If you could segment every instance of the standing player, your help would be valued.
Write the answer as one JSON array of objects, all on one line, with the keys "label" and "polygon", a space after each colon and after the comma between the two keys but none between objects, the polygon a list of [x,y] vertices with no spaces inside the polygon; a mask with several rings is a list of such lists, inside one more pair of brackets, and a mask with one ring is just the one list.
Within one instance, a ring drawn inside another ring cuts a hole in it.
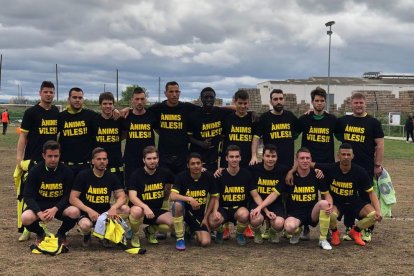
[{"label": "standing player", "polygon": [[69,103],[68,108],[60,113],[58,118],[59,142],[61,144],[62,152],[62,156],[61,161],[70,167],[74,173],[75,176],[82,170],[90,167],[89,159],[90,159],[93,143],[92,131],[91,130],[92,121],[96,119],[98,115],[94,111],[84,108],[84,93],[79,87],[74,87],[69,90],[68,104]]},{"label": "standing player", "polygon": [[2,112],[1,117],[1,119],[3,127],[3,135],[6,135],[7,131],[8,124],[10,120],[9,113],[8,115],[8,110],[7,108]]},{"label": "standing player", "polygon": [[140,247],[139,235],[138,230],[143,223],[149,225],[145,230],[145,234],[150,244],[158,244],[155,234],[157,230],[157,225],[166,224],[171,228],[173,227],[173,221],[171,212],[162,209],[163,203],[165,196],[166,185],[171,185],[174,181],[174,175],[167,169],[158,167],[159,160],[158,151],[154,146],[148,146],[143,151],[143,159],[144,167],[134,171],[131,176],[128,183],[129,199],[133,206],[131,207],[129,219],[133,235],[131,241],[132,247]]},{"label": "standing player", "polygon": [[226,150],[226,159],[228,166],[217,180],[217,185],[220,195],[220,199],[215,203],[213,212],[209,219],[209,223],[212,229],[216,229],[216,243],[223,243],[223,229],[222,224],[228,222],[233,222],[236,226],[236,240],[239,245],[246,245],[246,240],[243,233],[250,221],[252,228],[254,232],[259,232],[264,218],[261,214],[252,218],[248,209],[248,196],[250,195],[258,206],[262,201],[260,195],[258,194],[251,175],[248,170],[240,167],[241,157],[241,151],[239,147],[235,145],[229,145]]},{"label": "standing player", "polygon": [[[263,149],[263,161],[251,167],[251,170],[253,178],[253,182],[256,186],[257,191],[263,200],[269,196],[275,188],[284,184],[286,175],[290,168],[278,162],[277,147],[272,144],[266,144]],[[284,205],[280,196],[276,200],[263,209],[264,213],[264,218],[270,221],[269,238],[272,243],[279,243],[279,235],[283,228],[285,216],[286,214]],[[254,238],[256,243],[262,243],[262,236],[260,232],[256,232]],[[257,205],[253,203],[250,209],[255,209]]]},{"label": "standing player", "polygon": [[147,98],[145,92],[140,86],[134,89],[131,100],[132,110],[124,121],[123,129],[126,130],[126,141],[123,159],[125,166],[125,179],[127,184],[130,176],[134,170],[144,166],[142,153],[144,148],[155,145],[155,136],[154,129],[156,125],[156,118],[153,113],[145,109],[145,106],[147,102]]},{"label": "standing player", "polygon": [[77,217],[79,216],[79,210],[73,206],[69,206],[69,195],[73,180],[73,175],[70,169],[63,164],[59,164],[60,152],[60,146],[56,141],[50,140],[43,145],[43,156],[44,160],[32,168],[28,176],[27,183],[24,192],[24,198],[28,208],[22,213],[22,223],[29,231],[37,234],[37,239],[35,243],[39,244],[44,238],[46,234],[43,228],[39,224],[39,220],[46,224],[56,218],[62,221],[62,224],[58,230],[56,236],[61,239],[63,244],[67,246],[66,233],[75,226]]},{"label": "standing player", "polygon": [[[301,124],[302,136],[302,140],[301,147],[305,147],[309,149],[312,155],[313,162],[324,163],[335,163],[334,152],[334,136],[333,136],[337,123],[337,118],[333,115],[330,114],[325,111],[326,101],[326,91],[319,87],[318,87],[311,92],[311,101],[313,108],[313,112],[300,116],[299,120]],[[304,224],[304,230],[302,233],[301,239],[305,240],[309,240],[309,227]]]},{"label": "standing player", "polygon": [[[314,227],[319,223],[320,227],[319,245],[322,249],[331,250],[332,248],[326,238],[329,229],[330,221],[330,216],[332,212],[333,204],[332,198],[329,193],[328,189],[324,182],[318,179],[314,170],[310,168],[312,159],[310,151],[306,148],[301,148],[296,152],[297,166],[297,171],[293,176],[293,186],[279,185],[272,189],[272,193],[253,211],[253,215],[258,215],[262,208],[274,201],[279,196],[282,191],[288,192],[287,203],[287,217],[284,223],[284,227],[287,233],[291,235],[290,244],[297,244],[302,230],[301,225],[310,225]],[[318,201],[318,189],[324,199]],[[271,218],[274,215],[270,214]]]},{"label": "standing player", "polygon": [[187,159],[187,163],[188,169],[178,174],[172,189],[170,197],[174,202],[173,209],[173,217],[175,231],[177,239],[176,244],[176,249],[181,251],[185,250],[184,229],[183,220],[189,228],[191,235],[195,233],[197,241],[204,247],[209,246],[211,241],[208,222],[208,218],[218,197],[217,189],[213,175],[207,171],[202,172],[202,163],[201,156],[197,153],[191,153]]},{"label": "standing player", "polygon": [[259,139],[263,137],[263,144],[275,144],[278,149],[278,154],[279,162],[290,167],[293,167],[294,151],[294,141],[298,136],[300,132],[300,125],[298,120],[293,113],[284,109],[284,95],[282,90],[278,89],[274,89],[270,94],[270,102],[273,107],[273,109],[261,115],[256,132],[253,138],[251,149],[251,159],[250,164],[257,164],[257,151],[259,144]]},{"label": "standing player", "polygon": [[159,122],[158,129],[159,136],[158,147],[160,155],[160,165],[169,168],[172,172],[176,174],[182,171],[186,168],[186,158],[188,154],[188,145],[189,141],[187,133],[188,129],[188,121],[190,113],[199,107],[193,104],[179,101],[181,91],[177,82],[173,81],[167,83],[165,87],[165,95],[167,100],[153,105],[148,109],[156,115],[157,122]]},{"label": "standing player", "polygon": [[[366,100],[364,95],[358,92],[353,94],[351,97],[351,106],[353,113],[352,115],[346,115],[340,118],[339,117],[338,133],[340,133],[340,140],[345,143],[349,143],[352,147],[355,155],[353,162],[366,170],[372,183],[374,177],[378,177],[381,173],[382,169],[382,164],[384,152],[384,135],[381,124],[377,119],[371,116],[366,113]],[[371,241],[372,228],[364,231],[363,239],[368,242]],[[362,199],[368,203],[371,202],[369,195],[362,190],[358,190],[359,193]]]},{"label": "standing player", "polygon": [[121,143],[122,137],[122,119],[116,120],[113,119],[114,102],[114,95],[110,92],[102,92],[99,97],[99,103],[101,111],[100,115],[96,116],[96,119],[91,121],[91,129],[93,140],[94,138],[93,148],[100,147],[104,148],[108,154],[108,170],[117,176],[121,184],[124,184],[124,171],[122,159]]},{"label": "standing player", "polygon": [[231,109],[221,108],[214,106],[216,95],[215,91],[210,87],[206,87],[200,91],[200,98],[203,105],[201,109],[197,109],[189,115],[189,138],[191,143],[190,146],[190,152],[199,152],[204,163],[203,166],[211,172],[217,171],[218,165],[219,145],[221,140],[221,136],[223,128],[223,122],[226,116],[233,112]]},{"label": "standing player", "polygon": [[[107,153],[103,148],[95,148],[92,152],[92,168],[86,169],[80,172],[75,179],[70,195],[70,203],[81,210],[81,215],[78,222],[79,227],[84,237],[83,246],[89,246],[91,238],[91,230],[100,215],[105,212],[108,212],[108,217],[113,218],[118,215],[129,215],[129,207],[125,205],[127,197],[124,191],[124,187],[115,175],[106,170],[108,162]],[[110,199],[113,192],[116,200],[111,207]]]},{"label": "standing player", "polygon": [[[20,133],[17,145],[17,150],[16,163],[18,168],[22,170],[21,163],[24,160],[30,160],[29,170],[34,164],[43,161],[42,152],[42,148],[44,143],[49,140],[56,140],[58,131],[58,117],[59,111],[57,107],[52,104],[55,92],[55,88],[53,83],[49,81],[43,81],[39,89],[40,102],[24,112],[22,123],[20,129]],[[21,216],[24,206],[23,196],[22,192],[24,189],[24,182],[16,186],[18,203],[17,211],[18,223],[18,231],[23,234],[19,237],[19,241],[24,241],[30,239],[30,232],[24,230],[21,223]]]}]

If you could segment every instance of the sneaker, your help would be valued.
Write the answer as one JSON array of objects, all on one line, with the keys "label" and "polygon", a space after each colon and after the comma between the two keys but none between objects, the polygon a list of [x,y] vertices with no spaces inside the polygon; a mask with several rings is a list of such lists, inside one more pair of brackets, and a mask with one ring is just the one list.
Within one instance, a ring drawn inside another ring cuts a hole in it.
[{"label": "sneaker", "polygon": [[82,247],[89,247],[91,243],[91,233],[90,233],[83,235]]},{"label": "sneaker", "polygon": [[310,230],[309,226],[304,226],[303,229],[303,231],[300,236],[300,240],[302,240],[306,241],[310,240]]},{"label": "sneaker", "polygon": [[332,237],[330,236],[332,236],[331,231],[332,230],[328,230],[327,234],[327,238],[326,238],[328,242],[330,242]]},{"label": "sneaker", "polygon": [[66,235],[58,235],[57,233],[56,237],[60,239],[62,243],[62,245],[67,247],[69,245]]},{"label": "sneaker", "polygon": [[342,240],[347,241],[352,241],[352,239],[349,235],[349,231],[351,230],[351,227],[347,227],[344,234],[342,238]]},{"label": "sneaker", "polygon": [[126,235],[125,236],[127,240],[131,240],[133,236],[134,233],[133,232],[131,228],[126,232]]},{"label": "sneaker", "polygon": [[[297,233],[294,233],[291,237],[289,241],[290,244],[298,244],[300,239],[300,237],[302,230],[299,231],[301,232]],[[299,228],[301,229],[303,228]]]},{"label": "sneaker", "polygon": [[178,239],[176,242],[176,249],[180,251],[184,251],[186,248],[184,239]]},{"label": "sneaker", "polygon": [[339,230],[336,230],[331,232],[331,244],[335,246],[336,246],[340,245],[341,241],[340,238],[340,234]]},{"label": "sneaker", "polygon": [[131,246],[137,248],[141,247],[140,246],[140,242],[138,233],[134,234],[133,234],[131,238]]},{"label": "sneaker", "polygon": [[322,240],[320,240],[319,243],[319,245],[322,249],[327,250],[331,250],[332,248],[332,247],[326,239]]},{"label": "sneaker", "polygon": [[148,228],[152,226],[148,226],[144,228],[144,232],[147,239],[150,244],[157,244],[159,243],[156,237],[155,233],[150,233]]},{"label": "sneaker", "polygon": [[34,245],[38,246],[44,239],[46,237],[45,233],[44,233],[40,235],[36,235],[36,238],[34,242]]},{"label": "sneaker", "polygon": [[264,240],[270,239],[270,235],[271,235],[269,232],[269,228],[267,228],[264,233],[260,234],[262,235],[262,239],[266,239]]},{"label": "sneaker", "polygon": [[236,240],[238,244],[238,245],[242,246],[246,245],[247,242],[245,237],[243,233],[237,233],[236,236]]},{"label": "sneaker", "polygon": [[25,228],[24,227],[23,233],[19,236],[18,241],[21,242],[25,241],[30,240],[30,235],[31,235],[29,231]]},{"label": "sneaker", "polygon": [[254,232],[254,242],[258,244],[262,244],[263,242],[263,240],[261,232]]},{"label": "sneaker", "polygon": [[219,244],[223,244],[224,237],[222,236],[224,236],[224,232],[221,232],[217,231],[215,237],[215,243]]},{"label": "sneaker", "polygon": [[254,238],[254,234],[250,226],[247,226],[243,233],[244,237],[249,238]]},{"label": "sneaker", "polygon": [[99,239],[99,243],[105,248],[110,248],[112,247],[109,241],[110,240],[104,239]]},{"label": "sneaker", "polygon": [[269,231],[269,239],[271,243],[278,243],[280,242],[279,233],[275,231]]},{"label": "sneaker", "polygon": [[357,232],[353,227],[349,232],[349,236],[353,239],[356,244],[363,246],[365,246],[366,243],[362,240],[362,236],[361,232]]},{"label": "sneaker", "polygon": [[369,229],[364,229],[362,232],[362,240],[366,242],[366,243],[371,242],[372,236],[372,231]]},{"label": "sneaker", "polygon": [[289,239],[293,236],[284,230],[283,231],[283,237],[287,239]]},{"label": "sneaker", "polygon": [[223,240],[228,240],[230,237],[230,229],[228,227],[224,227],[224,230],[222,234],[223,234]]},{"label": "sneaker", "polygon": [[167,239],[167,233],[157,232],[159,233],[154,234],[154,235],[157,240],[157,244],[158,242],[158,240],[163,240]]}]

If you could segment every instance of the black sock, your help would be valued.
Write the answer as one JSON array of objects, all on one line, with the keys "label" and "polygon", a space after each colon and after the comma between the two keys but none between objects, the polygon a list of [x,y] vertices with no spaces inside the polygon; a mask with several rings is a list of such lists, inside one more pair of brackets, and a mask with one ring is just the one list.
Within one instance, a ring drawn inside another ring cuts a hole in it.
[{"label": "black sock", "polygon": [[73,228],[76,224],[76,220],[68,217],[64,217],[62,220],[62,224],[60,228],[59,228],[57,232],[57,236],[65,237],[66,233]]},{"label": "black sock", "polygon": [[31,232],[35,233],[40,236],[44,235],[45,233],[43,228],[41,226],[40,228],[39,222],[41,221],[36,221],[31,224],[24,227]]}]

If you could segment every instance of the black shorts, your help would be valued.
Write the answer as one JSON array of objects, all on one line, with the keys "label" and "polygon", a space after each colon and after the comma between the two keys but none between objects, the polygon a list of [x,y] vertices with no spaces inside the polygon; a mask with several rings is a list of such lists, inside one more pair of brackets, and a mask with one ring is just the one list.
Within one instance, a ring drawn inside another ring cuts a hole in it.
[{"label": "black shorts", "polygon": [[184,216],[184,220],[186,224],[189,228],[191,233],[193,233],[197,231],[204,231],[208,232],[208,228],[204,225],[201,225],[201,223],[204,217],[204,214],[200,215],[201,214],[197,214],[190,210],[186,209],[185,212]]},{"label": "black shorts", "polygon": [[363,200],[359,197],[356,197],[345,203],[339,202],[335,202],[334,200],[334,204],[337,208],[339,212],[338,216],[340,216],[343,214],[349,215],[354,217],[355,218],[360,219],[359,214],[360,212],[368,203]]},{"label": "black shorts", "polygon": [[313,208],[309,210],[298,210],[291,212],[288,211],[287,217],[293,217],[300,220],[301,223],[300,226],[304,225],[306,226],[311,225],[309,226],[315,227],[318,223],[318,221],[314,222],[312,219],[311,215],[312,211]]},{"label": "black shorts", "polygon": [[162,209],[152,209],[153,213],[154,213],[154,217],[151,219],[149,219],[144,216],[144,218],[143,223],[149,225],[155,225],[157,224],[156,221],[158,218],[160,216],[169,211]]},{"label": "black shorts", "polygon": [[164,154],[160,155],[160,166],[167,168],[172,172],[175,174],[177,174],[186,169],[186,164],[187,152],[184,153],[179,155]]},{"label": "black shorts", "polygon": [[[60,209],[56,212],[55,217],[56,219],[61,220],[63,219],[63,212],[66,208],[70,207],[68,206],[70,205],[66,206],[62,209]],[[46,204],[38,203],[39,206],[41,211],[55,207],[55,205]],[[27,210],[31,210],[30,208],[26,207],[23,212]],[[34,212],[33,209],[32,211]]]},{"label": "black shorts", "polygon": [[222,216],[224,220],[223,219],[223,223],[230,222],[231,222],[234,224],[236,224],[235,214],[237,211],[239,209],[245,206],[241,206],[236,208],[228,207],[220,207],[219,206],[218,211]]},{"label": "black shorts", "polygon": [[[281,204],[271,204],[265,208],[274,213],[279,217],[286,218],[286,214],[284,206]],[[257,204],[253,201],[250,206],[251,206],[251,210],[255,209],[257,206]],[[262,210],[261,212],[263,216],[266,220],[267,217],[263,209]]]}]

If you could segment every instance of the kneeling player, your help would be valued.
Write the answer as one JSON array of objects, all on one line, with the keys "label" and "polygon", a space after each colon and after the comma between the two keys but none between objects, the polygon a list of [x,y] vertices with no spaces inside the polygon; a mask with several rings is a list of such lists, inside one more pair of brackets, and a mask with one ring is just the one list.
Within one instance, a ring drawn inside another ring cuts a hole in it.
[{"label": "kneeling player", "polygon": [[29,231],[37,234],[37,239],[35,243],[40,243],[45,236],[45,230],[39,225],[39,221],[47,223],[56,218],[63,221],[57,232],[57,237],[62,239],[62,244],[67,245],[65,234],[76,225],[76,220],[79,215],[79,210],[73,206],[69,206],[69,195],[73,180],[73,175],[71,170],[65,165],[59,163],[60,153],[60,145],[55,141],[49,140],[43,146],[43,161],[38,164],[30,170],[24,191],[24,199],[27,205],[27,209],[22,214],[22,223]]},{"label": "kneeling player", "polygon": [[[317,179],[315,171],[310,169],[311,161],[311,156],[310,151],[306,148],[300,148],[296,154],[297,162],[297,171],[293,176],[293,186],[282,185],[276,187],[270,195],[253,211],[253,215],[258,214],[262,208],[274,201],[280,194],[283,191],[287,192],[287,217],[284,224],[285,230],[291,235],[290,244],[297,244],[302,230],[301,225],[307,225],[316,226],[319,221],[320,229],[319,246],[326,250],[333,249],[326,238],[330,223],[330,216],[333,206],[331,197],[325,184],[321,180]],[[318,201],[318,189],[325,199]]]},{"label": "kneeling player", "polygon": [[132,247],[140,247],[140,244],[138,232],[141,224],[145,224],[150,225],[145,228],[145,233],[149,243],[154,244],[159,244],[155,234],[157,230],[157,225],[165,224],[172,228],[173,224],[171,212],[162,209],[166,187],[166,185],[171,185],[174,181],[174,175],[167,169],[158,167],[159,159],[158,150],[153,146],[148,146],[143,151],[143,157],[144,167],[134,171],[128,181],[129,198],[132,205],[129,218],[133,235],[131,242]]},{"label": "kneeling player", "polygon": [[[107,212],[109,218],[114,218],[119,215],[129,215],[129,207],[125,204],[127,200],[123,185],[115,175],[105,169],[108,163],[107,152],[102,148],[97,147],[92,151],[92,168],[81,171],[76,178],[70,194],[70,203],[81,210],[81,215],[78,223],[80,230],[84,237],[83,246],[89,246],[91,238],[91,230],[98,218],[102,213]],[[112,192],[114,193],[116,200],[111,207],[110,200]]]},{"label": "kneeling player", "polygon": [[222,224],[228,222],[233,222],[236,226],[236,240],[239,245],[246,245],[246,240],[243,233],[248,225],[249,221],[256,233],[257,232],[264,219],[263,215],[259,214],[255,216],[251,216],[247,208],[248,198],[250,194],[257,205],[261,204],[262,200],[256,189],[250,173],[248,170],[240,167],[241,156],[239,147],[235,145],[229,145],[226,151],[226,160],[229,167],[222,171],[222,175],[217,180],[217,186],[220,193],[220,202],[215,202],[214,210],[209,219],[209,223],[212,229],[217,230],[216,237],[216,243],[223,243],[223,229]]},{"label": "kneeling player", "polygon": [[[188,169],[178,174],[171,191],[170,197],[174,202],[173,209],[175,233],[177,238],[176,249],[181,251],[185,250],[184,229],[183,220],[190,229],[191,234],[195,233],[197,241],[203,246],[208,246],[211,242],[208,223],[207,219],[212,210],[214,204],[217,200],[218,195],[214,177],[210,172],[206,171],[202,172],[202,163],[201,156],[197,153],[191,153],[187,159],[187,165]],[[208,201],[208,194],[210,198]]]}]

